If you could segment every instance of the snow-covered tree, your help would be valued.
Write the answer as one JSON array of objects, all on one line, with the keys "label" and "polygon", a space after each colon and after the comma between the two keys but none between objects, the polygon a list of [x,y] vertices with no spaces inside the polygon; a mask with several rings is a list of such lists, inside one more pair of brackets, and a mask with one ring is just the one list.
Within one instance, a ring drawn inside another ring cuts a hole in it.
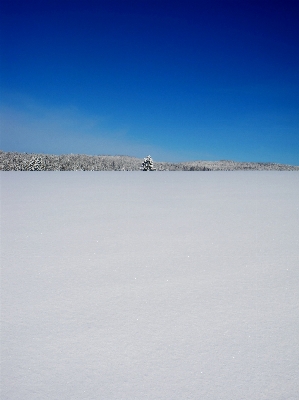
[{"label": "snow-covered tree", "polygon": [[27,165],[26,168],[28,171],[41,171],[45,169],[42,162],[42,158],[37,156],[33,156]]},{"label": "snow-covered tree", "polygon": [[156,169],[153,165],[153,161],[150,155],[148,155],[144,160],[142,164],[142,167],[140,169],[144,171],[155,171]]}]

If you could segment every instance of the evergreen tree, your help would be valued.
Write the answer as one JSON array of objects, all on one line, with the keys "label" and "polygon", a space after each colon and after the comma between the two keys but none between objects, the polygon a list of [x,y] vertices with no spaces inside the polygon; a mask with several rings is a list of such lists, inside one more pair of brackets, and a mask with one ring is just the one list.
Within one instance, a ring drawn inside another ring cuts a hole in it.
[{"label": "evergreen tree", "polygon": [[143,164],[142,162],[142,167],[140,169],[144,171],[155,171],[156,169],[153,165],[153,161],[150,155],[145,158],[144,159]]}]

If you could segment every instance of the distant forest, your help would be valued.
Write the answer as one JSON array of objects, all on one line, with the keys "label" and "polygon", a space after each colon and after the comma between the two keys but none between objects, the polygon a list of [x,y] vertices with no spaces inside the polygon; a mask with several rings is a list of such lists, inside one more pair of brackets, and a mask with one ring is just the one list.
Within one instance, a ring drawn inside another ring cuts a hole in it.
[{"label": "distant forest", "polygon": [[[0,151],[0,170],[3,171],[141,171],[143,159],[128,156],[116,155],[118,156],[100,155],[69,154],[63,155],[34,154],[30,153],[6,152]],[[194,161],[177,163],[161,162],[154,162],[155,171],[223,171],[246,170],[261,170],[292,171],[299,171],[299,166],[294,166],[274,163],[252,162],[237,162],[225,160],[218,161]]]}]

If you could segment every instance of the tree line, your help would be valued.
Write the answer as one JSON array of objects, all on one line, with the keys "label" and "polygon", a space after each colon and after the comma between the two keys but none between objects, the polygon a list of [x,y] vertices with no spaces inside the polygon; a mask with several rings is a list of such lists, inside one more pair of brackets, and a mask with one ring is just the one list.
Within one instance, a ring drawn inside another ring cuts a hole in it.
[{"label": "tree line", "polygon": [[[145,170],[144,165],[145,159],[121,155],[112,156],[108,155],[97,155],[71,154],[57,155],[10,152],[0,151],[0,171],[140,171]],[[157,171],[222,171],[245,170],[299,170],[299,166],[294,166],[274,163],[250,162],[237,162],[225,160],[219,161],[195,161],[176,163],[146,161],[151,165],[150,170]]]}]

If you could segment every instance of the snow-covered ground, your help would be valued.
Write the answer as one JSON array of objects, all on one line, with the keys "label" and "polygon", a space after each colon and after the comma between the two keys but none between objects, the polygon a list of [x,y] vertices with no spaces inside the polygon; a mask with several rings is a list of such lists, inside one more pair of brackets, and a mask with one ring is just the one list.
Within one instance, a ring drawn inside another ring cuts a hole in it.
[{"label": "snow-covered ground", "polygon": [[1,250],[2,262],[1,285],[1,350],[2,400],[134,400],[221,400],[299,400],[299,172],[1,172]]}]

